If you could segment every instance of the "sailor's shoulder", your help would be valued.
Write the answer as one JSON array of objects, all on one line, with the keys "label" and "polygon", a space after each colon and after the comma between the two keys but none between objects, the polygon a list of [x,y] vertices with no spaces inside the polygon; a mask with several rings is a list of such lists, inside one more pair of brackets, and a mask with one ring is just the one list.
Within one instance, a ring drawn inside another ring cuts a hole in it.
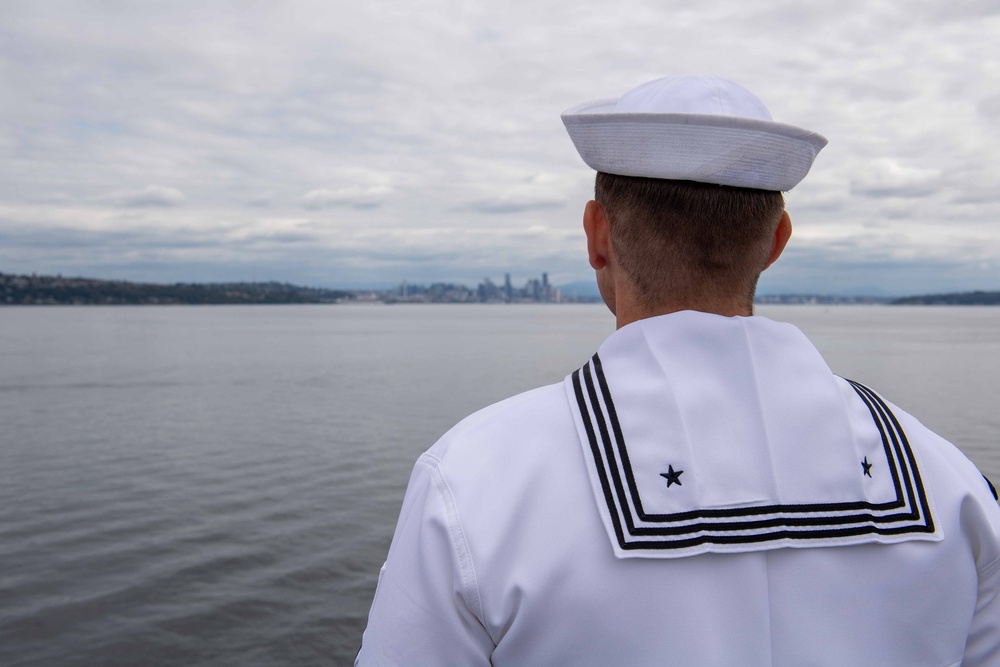
[{"label": "sailor's shoulder", "polygon": [[492,447],[519,448],[525,443],[541,437],[549,437],[554,432],[560,433],[572,426],[572,419],[562,382],[539,387],[510,397],[475,412],[459,422],[447,432],[428,450],[427,454],[443,462],[460,451],[469,448],[483,449]]},{"label": "sailor's shoulder", "polygon": [[[970,494],[992,505],[996,498],[993,485],[966,454],[959,447],[924,424],[918,418],[879,393],[857,382],[839,379],[859,394],[865,392],[875,400],[873,409],[881,413],[880,406],[884,409],[884,418],[896,423],[905,441],[904,445],[910,449],[918,460],[926,482],[931,485],[937,496],[949,492],[962,496]],[[1000,510],[996,515],[1000,519]]]}]

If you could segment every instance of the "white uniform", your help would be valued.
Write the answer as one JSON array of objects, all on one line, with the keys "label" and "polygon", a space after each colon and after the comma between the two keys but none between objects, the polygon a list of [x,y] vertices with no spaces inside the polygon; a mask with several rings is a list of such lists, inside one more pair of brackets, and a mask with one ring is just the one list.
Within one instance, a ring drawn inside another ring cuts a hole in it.
[{"label": "white uniform", "polygon": [[631,323],[612,335],[588,364],[561,383],[519,395],[478,412],[457,425],[416,462],[364,636],[358,665],[604,665],[973,667],[1000,664],[1000,513],[986,480],[957,449],[869,390],[833,375],[809,341],[794,327],[760,318],[731,318],[687,311]]}]

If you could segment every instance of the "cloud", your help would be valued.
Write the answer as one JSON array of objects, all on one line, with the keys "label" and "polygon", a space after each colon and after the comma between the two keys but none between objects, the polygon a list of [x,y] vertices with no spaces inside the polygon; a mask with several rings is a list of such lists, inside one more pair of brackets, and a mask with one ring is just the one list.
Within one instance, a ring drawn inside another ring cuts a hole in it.
[{"label": "cloud", "polygon": [[462,207],[463,209],[488,214],[512,214],[535,210],[542,210],[562,207],[566,202],[562,199],[539,197],[502,196],[469,202]]},{"label": "cloud", "polygon": [[302,206],[309,210],[319,210],[329,208],[345,206],[357,209],[368,209],[377,207],[383,204],[393,192],[393,188],[385,185],[375,185],[371,186],[351,186],[335,189],[318,189],[310,191],[302,197]]},{"label": "cloud", "polygon": [[936,169],[913,167],[893,158],[882,158],[865,163],[858,177],[851,182],[851,193],[873,197],[894,197],[911,198],[926,197],[941,188],[941,172]]},{"label": "cloud", "polygon": [[272,206],[274,197],[273,193],[269,192],[265,192],[251,198],[247,203],[248,206],[254,208],[268,208]]},{"label": "cloud", "polygon": [[981,100],[977,106],[977,109],[980,114],[988,119],[993,120],[1000,116],[1000,95],[994,95]]},{"label": "cloud", "polygon": [[93,201],[124,207],[172,207],[182,205],[187,199],[181,191],[175,188],[156,185],[149,185],[142,189],[119,191],[93,198]]},{"label": "cloud", "polygon": [[961,205],[966,204],[976,205],[976,211],[983,210],[979,205],[1000,203],[1000,194],[995,187],[986,187],[980,188],[970,187],[966,187],[949,199],[952,203]]}]

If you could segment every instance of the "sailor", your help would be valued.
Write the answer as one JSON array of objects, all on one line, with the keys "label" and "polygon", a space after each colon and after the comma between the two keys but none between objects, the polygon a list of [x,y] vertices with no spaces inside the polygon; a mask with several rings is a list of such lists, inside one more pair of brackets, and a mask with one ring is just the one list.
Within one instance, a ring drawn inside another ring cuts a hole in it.
[{"label": "sailor", "polygon": [[745,88],[719,78],[679,76],[654,80],[616,99],[585,103],[566,112],[562,118],[582,159],[597,171],[595,200],[586,203],[584,222],[590,263],[618,327],[593,357],[559,384],[536,389],[474,413],[447,433],[416,462],[364,634],[357,665],[601,665],[974,667],[1000,664],[1000,511],[987,481],[958,450],[870,388],[834,375],[804,335],[792,326],[751,315],[758,275],[780,255],[792,231],[782,196],[805,176],[826,140],[816,133],[773,121],[763,103]]}]

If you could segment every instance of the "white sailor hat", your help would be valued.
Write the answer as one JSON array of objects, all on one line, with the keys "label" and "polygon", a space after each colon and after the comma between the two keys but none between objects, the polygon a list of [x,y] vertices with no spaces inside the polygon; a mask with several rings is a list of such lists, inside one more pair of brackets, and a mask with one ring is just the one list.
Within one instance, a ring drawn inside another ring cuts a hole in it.
[{"label": "white sailor hat", "polygon": [[696,76],[669,76],[643,84],[617,99],[596,100],[573,107],[562,114],[562,119],[576,148],[586,164],[595,170],[618,175],[683,180],[776,191],[788,191],[806,176],[818,152],[828,143],[826,138],[814,132],[774,121],[764,104],[750,91],[726,79]]}]

